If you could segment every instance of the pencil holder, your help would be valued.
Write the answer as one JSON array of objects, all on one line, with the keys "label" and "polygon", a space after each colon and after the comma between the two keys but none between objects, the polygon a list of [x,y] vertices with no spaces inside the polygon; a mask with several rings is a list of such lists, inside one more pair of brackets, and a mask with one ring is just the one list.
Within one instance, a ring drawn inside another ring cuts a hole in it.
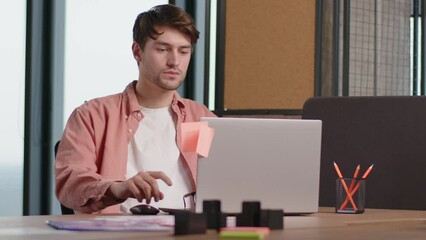
[{"label": "pencil holder", "polygon": [[347,178],[337,178],[336,181],[336,212],[338,213],[359,214],[365,212],[365,179]]}]

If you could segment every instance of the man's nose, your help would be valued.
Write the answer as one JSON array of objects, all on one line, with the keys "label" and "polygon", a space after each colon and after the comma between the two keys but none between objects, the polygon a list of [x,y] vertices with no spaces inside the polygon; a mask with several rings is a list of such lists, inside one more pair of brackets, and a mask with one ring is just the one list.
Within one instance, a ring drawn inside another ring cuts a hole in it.
[{"label": "man's nose", "polygon": [[170,51],[168,55],[167,64],[169,66],[178,66],[179,64],[179,55],[177,51]]}]

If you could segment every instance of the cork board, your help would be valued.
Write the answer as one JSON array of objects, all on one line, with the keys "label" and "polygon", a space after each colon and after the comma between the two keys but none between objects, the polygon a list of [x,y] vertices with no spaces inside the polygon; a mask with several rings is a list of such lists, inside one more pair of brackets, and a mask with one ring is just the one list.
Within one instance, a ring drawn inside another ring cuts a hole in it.
[{"label": "cork board", "polygon": [[301,109],[305,100],[314,95],[315,31],[315,24],[316,0],[226,0],[226,6],[224,86],[224,108],[237,110],[246,109]]}]

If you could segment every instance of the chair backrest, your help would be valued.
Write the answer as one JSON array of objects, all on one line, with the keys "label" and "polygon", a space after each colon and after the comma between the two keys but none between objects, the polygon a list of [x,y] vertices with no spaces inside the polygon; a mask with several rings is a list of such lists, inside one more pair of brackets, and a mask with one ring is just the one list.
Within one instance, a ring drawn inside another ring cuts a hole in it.
[{"label": "chair backrest", "polygon": [[335,181],[337,177],[333,167],[333,162],[338,163],[345,176],[351,177],[357,165],[361,164],[361,174],[370,165],[374,163],[374,167],[366,182],[366,206],[370,208],[407,209],[426,210],[426,192],[424,188],[426,181],[426,97],[418,97],[401,96],[397,97],[318,97],[307,100],[303,107],[302,118],[307,119],[319,119],[323,121],[321,157],[320,184],[320,206],[334,206],[335,200]]},{"label": "chair backrest", "polygon": [[[61,211],[63,215],[70,215],[74,214],[74,210],[69,208],[68,208],[62,204],[60,204],[61,208]],[[55,145],[54,148],[54,155],[56,159],[56,156],[60,142],[59,140]]]}]

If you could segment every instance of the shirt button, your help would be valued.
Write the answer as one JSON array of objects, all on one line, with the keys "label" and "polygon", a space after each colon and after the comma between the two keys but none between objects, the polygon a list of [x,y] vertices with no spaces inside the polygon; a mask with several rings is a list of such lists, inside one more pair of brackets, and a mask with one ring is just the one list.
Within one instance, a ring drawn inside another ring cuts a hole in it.
[{"label": "shirt button", "polygon": [[131,133],[134,131],[132,129],[128,129],[128,132]]},{"label": "shirt button", "polygon": [[127,120],[129,117],[126,115],[124,115],[125,119]]},{"label": "shirt button", "polygon": [[141,113],[139,113],[137,114],[138,118],[141,118],[142,117]]}]

